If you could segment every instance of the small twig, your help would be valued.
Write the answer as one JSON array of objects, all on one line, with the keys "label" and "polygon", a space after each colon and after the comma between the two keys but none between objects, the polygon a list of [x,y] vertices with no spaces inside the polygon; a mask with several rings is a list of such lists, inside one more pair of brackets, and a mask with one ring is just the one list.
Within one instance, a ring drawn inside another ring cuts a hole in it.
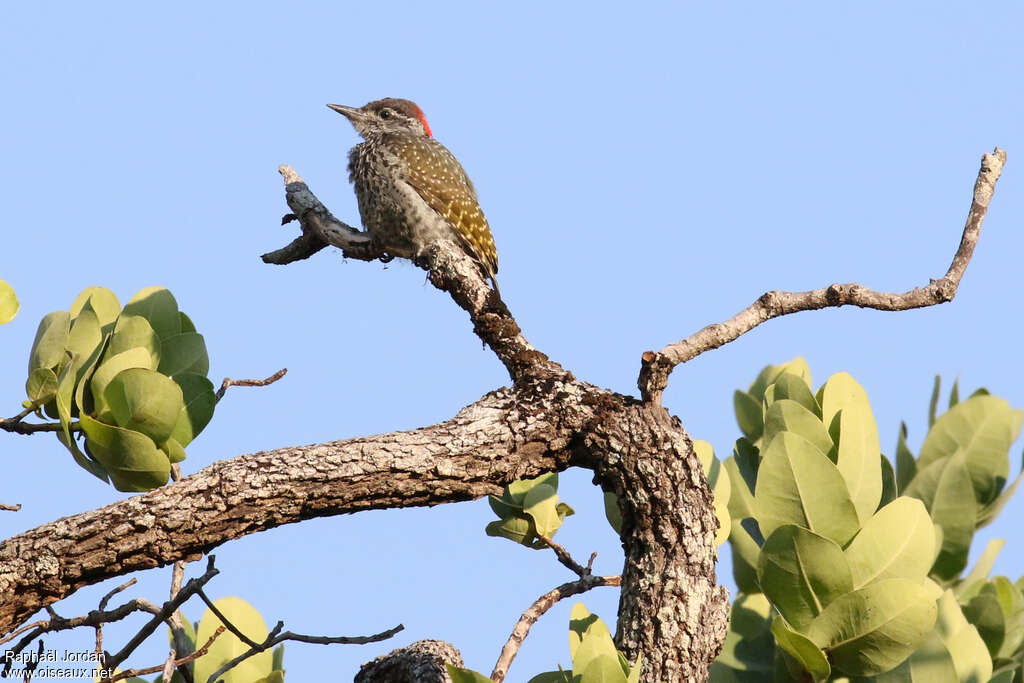
[{"label": "small twig", "polygon": [[[107,683],[113,683],[131,677],[135,677],[163,671],[163,681],[169,681],[170,677],[166,672],[166,666],[162,664],[142,669],[130,669],[122,672],[108,679],[106,679]],[[211,645],[221,634],[225,632],[225,627],[221,626],[216,629],[212,635],[203,646],[194,652],[187,656],[177,660],[172,660],[172,669],[185,665],[206,654]]]},{"label": "small twig", "polygon": [[45,648],[44,641],[40,639],[38,648],[37,657],[32,660],[25,669],[24,672],[23,683],[30,683],[33,676],[33,673],[38,666],[45,652]]},{"label": "small twig", "polygon": [[114,670],[146,639],[153,633],[160,624],[168,620],[173,613],[187,600],[201,590],[204,585],[220,572],[214,566],[215,556],[211,555],[208,559],[207,571],[201,576],[191,579],[178,593],[174,598],[165,602],[151,620],[145,624],[119,652],[109,658],[103,663],[105,669]]},{"label": "small twig", "polygon": [[10,641],[22,633],[35,628],[45,627],[49,622],[45,620],[34,622],[24,625],[5,635],[4,637],[0,638],[0,644]]},{"label": "small twig", "polygon": [[335,218],[312,192],[298,173],[288,165],[282,165],[277,169],[285,181],[286,201],[293,212],[282,217],[282,225],[298,219],[303,233],[285,247],[262,255],[262,259],[265,263],[281,265],[308,258],[329,245],[341,248],[345,257],[371,261],[387,255],[373,243],[369,235]]},{"label": "small twig", "polygon": [[734,340],[767,320],[802,311],[847,305],[886,311],[898,311],[930,306],[951,301],[955,295],[979,237],[981,228],[998,179],[1006,161],[1006,152],[996,147],[993,153],[984,155],[974,189],[973,199],[959,246],[945,275],[927,285],[902,293],[877,292],[855,283],[831,285],[817,290],[801,292],[769,291],[748,307],[725,322],[710,325],[680,341],[669,345],[657,352],[647,351],[643,353],[638,385],[645,403],[659,404],[670,373],[678,365]]},{"label": "small twig", "polygon": [[[244,653],[226,663],[209,677],[206,683],[216,683],[219,677],[238,664],[251,657],[267,650],[284,641],[293,641],[314,644],[364,644],[382,641],[392,637],[404,629],[404,625],[400,624],[393,628],[383,632],[368,636],[349,637],[345,636],[337,637],[311,636],[289,632],[280,633],[284,622],[279,621],[263,643],[256,644]],[[236,629],[221,617],[223,623],[234,633]]]},{"label": "small twig", "polygon": [[596,553],[592,554],[587,567],[582,566],[574,560],[565,548],[548,537],[541,534],[537,534],[537,538],[554,551],[560,563],[575,573],[582,578],[590,575],[592,563],[596,557]]},{"label": "small twig", "polygon": [[219,401],[224,395],[227,389],[232,386],[266,386],[275,382],[282,378],[287,372],[287,368],[283,368],[272,375],[262,380],[254,379],[249,379],[235,380],[226,377],[223,381],[221,386],[216,393],[216,400]]},{"label": "small twig", "polygon": [[585,592],[600,586],[621,586],[621,576],[612,576],[604,577],[589,575],[576,581],[563,584],[541,596],[523,613],[513,630],[501,652],[490,677],[496,683],[502,683],[512,662],[534,623],[561,599]]},{"label": "small twig", "polygon": [[9,511],[18,511],[22,508],[21,504],[12,504],[14,505],[8,504],[0,503],[0,510]]},{"label": "small twig", "polygon": [[[50,423],[26,423],[19,420],[14,422],[15,418],[0,419],[0,430],[26,435],[42,432],[57,432],[62,430],[60,422]],[[81,431],[81,427],[79,421],[72,421],[69,426],[69,431],[76,433]]]},{"label": "small twig", "polygon": [[196,592],[200,598],[214,614],[228,629],[232,633],[242,642],[250,647],[257,647],[260,645],[252,640],[233,624],[216,606],[202,590]]},{"label": "small twig", "polygon": [[[133,578],[121,585],[108,592],[100,601],[98,605],[98,610],[103,612],[112,597],[137,583],[137,579]],[[95,652],[98,658],[97,661],[101,661],[103,654],[103,643],[102,626],[103,622],[98,622],[94,625],[95,631]]]},{"label": "small twig", "polygon": [[[161,677],[163,681],[170,681],[174,670],[177,666],[177,656],[179,652],[183,653],[187,651],[187,638],[185,637],[180,610],[176,610],[167,621],[171,631],[171,645],[168,656],[161,671]],[[181,587],[187,562],[183,561],[176,561],[173,566],[171,582],[169,592],[169,599],[176,597]],[[175,478],[176,482],[180,476],[180,469]]]}]

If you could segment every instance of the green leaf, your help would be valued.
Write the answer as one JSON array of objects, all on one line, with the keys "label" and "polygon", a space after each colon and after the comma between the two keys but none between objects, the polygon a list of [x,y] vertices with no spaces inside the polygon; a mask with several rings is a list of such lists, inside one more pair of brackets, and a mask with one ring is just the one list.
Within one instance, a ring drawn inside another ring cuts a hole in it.
[{"label": "green leaf", "polygon": [[5,281],[0,278],[0,324],[4,324],[10,322],[16,315],[20,307],[14,289]]},{"label": "green leaf", "polygon": [[616,533],[621,535],[622,527],[622,517],[616,494],[614,492],[606,491],[603,494],[605,515],[607,520]]},{"label": "green leaf", "polygon": [[971,479],[966,463],[966,454],[961,452],[945,460],[933,464],[937,465],[946,462],[938,481],[933,502],[929,511],[934,522],[940,525],[943,531],[943,538],[940,552],[932,569],[933,574],[945,580],[949,580],[955,577],[966,567],[968,554],[974,531],[978,506],[973,495],[965,495],[970,491]]},{"label": "green leaf", "polygon": [[57,435],[58,440],[68,449],[76,463],[84,469],[103,481],[108,482],[108,475],[104,467],[94,459],[81,452],[70,430],[70,424],[72,416],[73,398],[77,373],[77,356],[71,355],[68,361],[63,366],[57,376],[57,390],[54,400],[58,418],[61,425],[61,430]]},{"label": "green leaf", "polygon": [[731,528],[731,520],[728,509],[731,492],[729,475],[725,473],[721,462],[714,455],[713,449],[710,443],[702,440],[694,440],[693,446],[713,494],[713,506],[719,525],[715,539],[716,545],[720,545],[728,539]]},{"label": "green leaf", "polygon": [[912,453],[906,445],[907,428],[905,423],[901,422],[896,451],[896,480],[898,491],[904,493],[917,472],[917,464]]},{"label": "green leaf", "polygon": [[172,432],[171,436],[183,446],[187,446],[200,434],[213,417],[217,401],[212,382],[203,376],[191,373],[180,373],[173,378],[181,389],[184,405]]},{"label": "green leaf", "polygon": [[447,663],[445,665],[449,676],[451,679],[452,683],[491,683],[491,679],[481,674],[471,670],[457,667]]},{"label": "green leaf", "polygon": [[532,519],[538,533],[549,538],[556,533],[561,524],[561,520],[557,514],[556,505],[558,497],[554,489],[547,485],[542,484],[531,488],[524,498],[523,502],[524,508],[524,513]]},{"label": "green leaf", "polygon": [[150,354],[145,348],[136,347],[114,355],[104,353],[104,359],[97,368],[90,379],[90,387],[93,400],[93,411],[94,415],[101,418],[112,417],[104,392],[117,375],[126,369],[139,368],[150,369]]},{"label": "green leaf", "polygon": [[984,582],[988,577],[1000,552],[1007,542],[1003,539],[992,539],[987,544],[985,549],[973,568],[960,582],[954,589],[955,594],[959,599],[963,596],[965,592],[977,582]]},{"label": "green leaf", "polygon": [[65,359],[65,347],[70,328],[70,314],[65,311],[57,311],[48,314],[40,321],[30,353],[28,371],[43,367],[54,369]]},{"label": "green leaf", "polygon": [[759,471],[755,497],[756,517],[762,531],[767,537],[777,528],[785,524],[796,524],[845,546],[859,529],[856,512],[841,474],[831,460],[808,440],[795,433],[781,432],[766,449]]},{"label": "green leaf", "polygon": [[882,491],[878,507],[880,509],[895,500],[899,493],[896,484],[896,476],[891,463],[884,454],[880,454],[880,464],[882,484]]},{"label": "green leaf", "polygon": [[570,615],[569,634],[568,632],[569,641],[570,657],[575,660],[576,656],[577,650],[586,634],[593,625],[601,621],[599,617],[589,612],[582,602],[576,602],[572,609]]},{"label": "green leaf", "polygon": [[[608,629],[604,622],[598,618],[591,623],[583,634],[580,642],[573,655],[573,676],[582,675],[584,681],[599,683],[606,681],[620,681],[626,683],[626,678],[618,662],[618,655]],[[594,677],[588,680],[588,676]]]},{"label": "green leaf", "polygon": [[771,605],[762,593],[750,594],[740,593],[732,605],[728,630],[721,652],[716,661],[739,671],[767,673],[774,669],[772,638],[770,629],[771,619]]},{"label": "green leaf", "polygon": [[209,369],[209,361],[204,339],[201,335],[194,333],[187,333],[166,337],[161,337],[161,357],[158,371],[163,374],[172,377],[182,373],[193,373],[205,376]]},{"label": "green leaf", "polygon": [[960,452],[964,453],[972,481],[976,499],[983,504],[990,502],[997,496],[1008,478],[1009,468],[1008,450],[1019,434],[1024,416],[1024,411],[1013,411],[1005,400],[991,396],[975,396],[955,406],[937,420],[927,436],[920,452],[918,467],[924,467],[931,463]]},{"label": "green leaf", "polygon": [[936,375],[934,379],[933,388],[929,403],[928,416],[928,421],[929,429],[933,426],[936,420],[936,413],[941,385],[941,375]]},{"label": "green leaf", "polygon": [[[561,671],[554,671],[544,672],[529,679],[528,683],[574,683],[570,672]],[[489,683],[492,680],[489,678],[483,679]],[[454,678],[452,683],[458,683]]]},{"label": "green leaf", "polygon": [[962,680],[958,676],[951,656],[936,631],[932,631],[910,657],[894,669],[874,677],[874,683],[957,683]]},{"label": "green leaf", "polygon": [[[246,636],[257,643],[266,639],[268,632],[263,618],[253,606],[238,597],[225,597],[214,602],[219,611]],[[248,646],[229,631],[220,635],[213,643],[207,653],[194,661],[194,677],[196,681],[207,681],[214,672],[230,660],[248,650]],[[269,650],[246,659],[222,676],[223,683],[250,683],[272,672],[273,656]],[[205,643],[222,622],[209,608],[201,619],[196,635],[198,643]]]},{"label": "green leaf", "polygon": [[144,367],[154,370],[160,365],[161,349],[160,341],[152,327],[146,319],[137,315],[121,315],[117,320],[107,349],[104,357],[112,357],[137,348],[145,349],[149,359]]},{"label": "green leaf", "polygon": [[504,519],[517,516],[521,517],[523,513],[523,505],[510,503],[492,495],[488,497],[488,502],[492,510],[499,518]]},{"label": "green leaf", "polygon": [[739,428],[748,439],[755,442],[760,438],[763,432],[763,414],[761,402],[756,399],[748,393],[736,390],[733,396],[734,410]]},{"label": "green leaf", "polygon": [[762,590],[789,623],[799,630],[803,629],[835,599],[853,590],[851,572],[841,548],[833,541],[796,526],[785,525],[777,528],[767,539],[761,551],[757,567],[758,580]]},{"label": "green leaf", "polygon": [[938,601],[938,618],[935,626],[952,658],[960,681],[988,681],[992,673],[992,662],[987,648],[975,627],[967,622],[951,590],[947,590]]},{"label": "green leaf", "polygon": [[976,528],[980,528],[992,522],[1015,493],[1021,482],[1023,472],[1019,473],[1012,484],[1001,492],[993,501],[987,504],[978,512],[976,522]]},{"label": "green leaf", "polygon": [[186,457],[185,451],[181,444],[171,437],[164,442],[158,444],[158,448],[165,454],[171,463],[176,463],[184,461]]},{"label": "green leaf", "polygon": [[272,671],[269,675],[258,680],[253,683],[285,683],[284,675],[284,671]]},{"label": "green leaf", "polygon": [[991,658],[995,659],[1003,645],[1007,632],[1006,618],[1000,606],[999,600],[992,593],[983,593],[974,596],[963,609],[963,614],[968,621],[975,626],[987,649]]},{"label": "green leaf", "polygon": [[831,674],[831,668],[824,652],[813,643],[810,639],[787,626],[783,619],[777,618],[772,622],[771,631],[775,638],[776,644],[800,663],[813,681],[826,681]]},{"label": "green leaf", "polygon": [[959,392],[958,379],[955,379],[953,384],[949,398],[948,408],[951,409],[959,403]]},{"label": "green leaf", "polygon": [[760,593],[755,570],[760,552],[760,548],[747,531],[739,524],[732,524],[730,539],[730,548],[732,555],[733,578],[739,590],[749,594]]},{"label": "green leaf", "polygon": [[139,315],[147,320],[161,340],[177,335],[182,332],[181,320],[176,301],[171,293],[163,287],[148,287],[138,292],[124,307],[122,315]]},{"label": "green leaf", "polygon": [[285,649],[285,644],[282,643],[274,648],[272,652],[273,657],[272,660],[272,670],[277,671],[284,671],[284,666],[283,662]]},{"label": "green leaf", "polygon": [[765,414],[765,424],[762,442],[766,449],[770,447],[774,439],[779,433],[786,432],[796,433],[812,443],[824,454],[831,454],[833,447],[833,442],[821,420],[804,406],[794,400],[786,399],[780,399],[770,405]]},{"label": "green leaf", "polygon": [[937,606],[921,583],[905,579],[887,579],[836,598],[810,625],[804,633],[820,648],[827,652],[834,669],[853,676],[870,676],[892,669],[910,655],[924,639],[935,623]]},{"label": "green leaf", "polygon": [[503,490],[502,500],[507,503],[522,506],[525,496],[534,486],[541,485],[546,485],[557,491],[558,487],[558,476],[557,472],[544,473],[532,479],[526,478],[513,481]]},{"label": "green leaf", "polygon": [[70,315],[73,321],[87,306],[95,313],[101,326],[107,334],[112,330],[112,324],[117,318],[121,311],[121,306],[115,294],[109,289],[98,286],[90,286],[80,293],[71,306]]},{"label": "green leaf", "polygon": [[57,389],[57,377],[51,368],[42,367],[32,370],[26,382],[26,393],[33,405],[40,405],[49,401],[55,397]]},{"label": "green leaf", "polygon": [[536,537],[536,531],[532,522],[522,518],[516,517],[512,517],[503,520],[491,522],[485,528],[485,532],[488,536],[501,537],[507,538],[515,542],[525,545],[533,548]]},{"label": "green leaf", "polygon": [[183,393],[178,384],[171,379],[157,372],[142,368],[129,368],[118,373],[109,383],[104,392],[104,397],[115,419],[118,426],[143,433],[155,442],[160,443],[170,438],[180,415],[184,409]]},{"label": "green leaf", "polygon": [[191,319],[183,312],[179,312],[181,332],[184,333],[193,333],[197,331],[195,326]]},{"label": "green leaf", "polygon": [[821,408],[806,381],[800,376],[787,372],[782,372],[773,383],[773,400],[791,399],[801,404],[810,412],[821,420]]},{"label": "green leaf", "polygon": [[[586,666],[582,671],[580,683],[628,683],[626,675],[622,671],[617,658],[605,655],[596,657],[590,660]],[[577,668],[574,663],[574,675]]]},{"label": "green leaf", "polygon": [[73,381],[76,386],[84,377],[85,371],[95,363],[99,356],[105,339],[99,319],[87,302],[86,308],[82,310],[72,323],[66,340],[65,349],[71,356],[71,365],[74,370],[74,377]]},{"label": "green leaf", "polygon": [[833,439],[838,442],[838,453],[837,466],[845,481],[861,522],[869,518],[877,510],[881,496],[882,486],[881,469],[879,465],[880,448],[877,430],[870,408],[849,403],[835,415],[832,423],[834,430]]},{"label": "green leaf", "polygon": [[89,454],[103,465],[117,490],[130,492],[151,490],[167,483],[170,472],[170,463],[164,453],[158,449],[152,439],[138,432],[105,424],[95,420],[86,415],[81,415],[81,424],[87,438],[86,447]]},{"label": "green leaf", "polygon": [[920,500],[903,496],[899,497],[872,516],[845,550],[845,558],[851,574],[854,588],[861,588],[873,582],[886,579],[903,578],[920,581],[926,577],[935,555],[935,537],[931,519]]}]

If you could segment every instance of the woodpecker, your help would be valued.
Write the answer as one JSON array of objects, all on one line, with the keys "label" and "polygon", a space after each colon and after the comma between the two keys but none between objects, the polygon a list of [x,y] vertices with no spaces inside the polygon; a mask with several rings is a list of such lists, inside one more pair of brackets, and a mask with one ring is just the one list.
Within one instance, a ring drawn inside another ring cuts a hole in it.
[{"label": "woodpecker", "polygon": [[472,182],[453,154],[432,136],[430,127],[421,109],[413,101],[386,97],[359,108],[335,104],[326,105],[346,117],[364,140],[349,151],[349,180],[353,183],[363,225],[377,243],[392,256],[413,258],[423,249],[439,239],[450,239],[462,247],[476,262],[498,292],[496,277],[498,266],[495,244]]}]

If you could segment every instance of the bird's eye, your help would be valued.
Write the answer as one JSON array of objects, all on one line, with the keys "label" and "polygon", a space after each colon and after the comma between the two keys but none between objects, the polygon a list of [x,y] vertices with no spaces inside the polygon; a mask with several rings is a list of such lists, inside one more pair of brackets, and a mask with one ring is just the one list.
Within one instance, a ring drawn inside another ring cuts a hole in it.
[{"label": "bird's eye", "polygon": [[382,119],[386,119],[390,118],[391,114],[391,110],[387,109],[382,109],[379,113],[379,117]]}]

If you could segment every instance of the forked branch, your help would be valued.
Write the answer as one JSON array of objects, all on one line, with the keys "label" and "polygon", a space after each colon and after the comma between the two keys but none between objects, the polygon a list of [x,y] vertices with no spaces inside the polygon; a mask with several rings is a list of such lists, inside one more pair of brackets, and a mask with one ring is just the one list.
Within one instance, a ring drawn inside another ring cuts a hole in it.
[{"label": "forked branch", "polygon": [[1006,151],[996,148],[993,153],[983,155],[971,205],[960,244],[945,275],[927,285],[902,293],[878,292],[855,283],[833,284],[823,288],[804,292],[768,291],[748,307],[725,322],[709,325],[679,342],[671,344],[656,352],[644,351],[638,384],[643,400],[648,403],[659,404],[671,372],[678,365],[734,340],[767,320],[796,312],[849,305],[886,311],[897,311],[930,306],[951,301],[955,295],[979,237],[982,224],[1006,159]]}]

